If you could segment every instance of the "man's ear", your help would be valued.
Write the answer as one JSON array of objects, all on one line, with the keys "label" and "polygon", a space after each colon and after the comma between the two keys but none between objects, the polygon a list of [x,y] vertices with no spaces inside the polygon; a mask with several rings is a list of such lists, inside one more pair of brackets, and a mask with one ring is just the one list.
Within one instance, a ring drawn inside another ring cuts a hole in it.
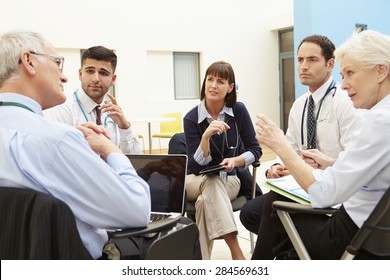
[{"label": "man's ear", "polygon": [[111,86],[114,86],[116,81],[116,79],[117,77],[115,73],[112,78]]},{"label": "man's ear", "polygon": [[328,60],[327,65],[328,63],[328,68],[332,71],[334,67],[335,63],[335,62],[334,58],[332,58]]},{"label": "man's ear", "polygon": [[36,73],[35,65],[36,65],[34,60],[32,58],[32,54],[28,52],[23,52],[20,57],[20,63],[24,68],[27,72],[28,73],[32,75],[35,75]]},{"label": "man's ear", "polygon": [[389,66],[384,64],[380,64],[379,66],[378,64],[378,82],[383,82],[389,75]]}]

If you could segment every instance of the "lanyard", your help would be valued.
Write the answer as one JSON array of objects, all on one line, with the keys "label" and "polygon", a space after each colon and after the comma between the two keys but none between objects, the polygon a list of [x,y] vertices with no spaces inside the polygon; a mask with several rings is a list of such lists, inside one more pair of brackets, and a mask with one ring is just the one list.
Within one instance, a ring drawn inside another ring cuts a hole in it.
[{"label": "lanyard", "polygon": [[[76,101],[78,105],[78,106],[83,114],[86,121],[87,123],[89,120],[86,113],[81,104],[81,102],[77,94],[77,91],[75,91],[74,94]],[[105,128],[107,124],[107,119],[112,117],[108,116],[106,116],[104,119],[104,124]],[[115,121],[114,124],[115,126]]]},{"label": "lanyard", "polygon": [[0,101],[0,106],[11,106],[23,108],[28,110],[34,113],[35,113],[32,109],[23,104],[16,102],[12,102]]},{"label": "lanyard", "polygon": [[[315,125],[314,130],[316,129],[317,121],[319,117],[320,111],[324,100],[327,95],[333,90],[335,90],[335,91],[332,96],[333,98],[336,92],[336,83],[334,79],[328,87],[325,93],[322,98],[321,98],[319,103],[319,107],[316,114],[315,119]],[[301,144],[304,145],[304,135],[303,131],[304,123],[304,117],[307,105],[307,99],[306,99],[303,110],[301,120]],[[314,137],[314,135],[313,135],[309,137]]]}]

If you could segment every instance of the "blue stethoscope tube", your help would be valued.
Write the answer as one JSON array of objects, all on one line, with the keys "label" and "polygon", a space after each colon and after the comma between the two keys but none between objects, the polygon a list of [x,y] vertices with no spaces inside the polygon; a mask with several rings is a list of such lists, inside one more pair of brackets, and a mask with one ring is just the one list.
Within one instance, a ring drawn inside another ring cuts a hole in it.
[{"label": "blue stethoscope tube", "polygon": [[[78,99],[77,91],[75,91],[74,94],[76,101],[80,109],[83,114],[86,121],[88,122],[89,120],[87,115],[81,104],[81,102],[79,98]],[[104,120],[103,122],[105,127],[107,124],[107,119],[109,118],[113,119],[109,116],[105,116]],[[114,124],[115,125],[116,125],[115,121]]]}]

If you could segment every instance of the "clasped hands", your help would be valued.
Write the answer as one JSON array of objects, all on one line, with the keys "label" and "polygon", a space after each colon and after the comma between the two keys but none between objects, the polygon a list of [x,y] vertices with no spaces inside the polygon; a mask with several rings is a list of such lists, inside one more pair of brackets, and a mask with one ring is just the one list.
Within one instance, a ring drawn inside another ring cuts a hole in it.
[{"label": "clasped hands", "polygon": [[76,128],[80,130],[83,134],[86,140],[92,149],[97,153],[103,156],[107,157],[110,153],[115,152],[122,152],[113,142],[112,144],[111,138],[107,130],[102,126],[100,126],[92,122],[88,122],[78,125]]}]

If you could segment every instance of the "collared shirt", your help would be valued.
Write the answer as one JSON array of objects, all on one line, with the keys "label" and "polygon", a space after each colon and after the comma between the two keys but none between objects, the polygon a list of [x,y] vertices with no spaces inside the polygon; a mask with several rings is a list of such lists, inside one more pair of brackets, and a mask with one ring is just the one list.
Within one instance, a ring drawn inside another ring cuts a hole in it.
[{"label": "collared shirt", "polygon": [[286,134],[287,139],[294,149],[298,152],[303,149],[307,149],[307,131],[306,122],[308,97],[312,94],[315,104],[315,117],[318,112],[318,118],[316,122],[316,137],[317,149],[329,156],[333,158],[337,158],[339,153],[344,150],[353,138],[359,125],[361,110],[355,109],[352,102],[345,91],[341,89],[339,84],[336,84],[337,89],[331,90],[325,97],[319,110],[321,97],[322,98],[334,80],[331,76],[326,83],[325,83],[313,93],[307,92],[301,96],[294,102],[290,111],[288,127]]},{"label": "collared shirt", "polygon": [[[96,123],[96,118],[95,107],[101,104],[96,103],[80,88],[70,97],[68,97],[65,103],[43,111],[44,114],[47,118],[74,126],[90,121]],[[121,149],[123,153],[142,154],[139,138],[132,132],[131,126],[127,129],[120,129],[107,113],[102,113],[102,123],[109,133],[112,141],[115,144]]]},{"label": "collared shirt", "polygon": [[390,184],[390,95],[388,95],[368,111],[365,112],[361,127],[353,140],[346,150],[340,153],[338,159],[334,165],[324,170],[314,170],[313,175],[316,180],[308,189],[311,200],[312,207],[326,207],[338,204],[343,203],[345,209],[356,225],[360,227],[370,214]]},{"label": "collared shirt", "polygon": [[74,214],[79,232],[84,245],[93,257],[97,258],[101,256],[103,247],[107,240],[106,229],[115,228],[143,227],[147,225],[150,215],[150,194],[148,184],[138,176],[135,170],[126,156],[120,153],[111,153],[107,158],[107,164],[92,151],[81,132],[71,126],[51,121],[43,117],[40,105],[35,101],[23,95],[10,93],[1,93],[0,101],[15,102],[22,104],[30,108],[33,112],[17,106],[0,106],[0,139],[0,186],[19,188],[26,188],[50,194],[63,201],[70,207]]},{"label": "collared shirt", "polygon": [[[205,105],[205,99],[203,99],[200,103],[198,107],[198,124],[199,124],[205,119],[207,119],[208,123],[210,123],[214,120],[208,112]],[[210,153],[207,158],[203,156],[204,152],[201,148],[200,146],[199,146],[194,155],[194,160],[201,165],[207,165],[212,159]],[[228,107],[224,106],[222,110],[219,113],[217,119],[220,120],[224,121],[225,119],[225,114],[229,116],[234,117],[233,109]],[[246,168],[255,161],[255,157],[252,153],[248,151],[249,152],[245,152],[241,155],[244,157],[245,164],[244,168]]]}]

